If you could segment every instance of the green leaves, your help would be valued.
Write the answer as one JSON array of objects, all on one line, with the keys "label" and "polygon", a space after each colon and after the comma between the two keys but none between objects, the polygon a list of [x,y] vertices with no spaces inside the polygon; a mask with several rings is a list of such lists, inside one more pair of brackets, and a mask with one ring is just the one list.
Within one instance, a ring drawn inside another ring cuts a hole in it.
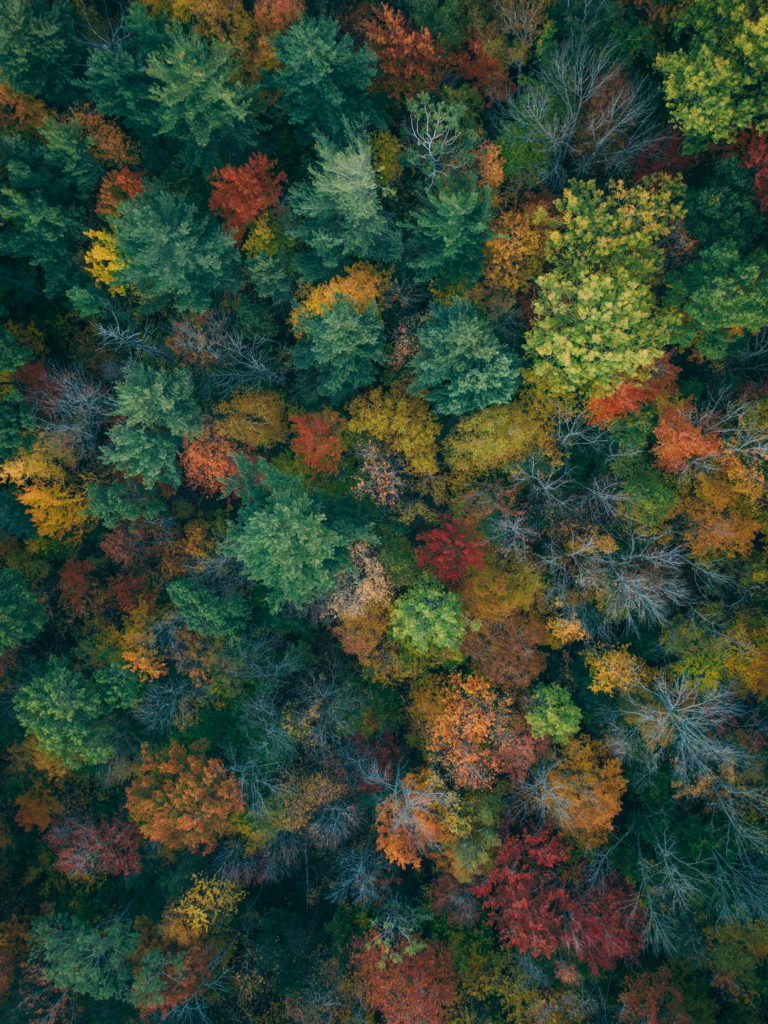
[{"label": "green leaves", "polygon": [[133,289],[139,293],[148,312],[171,306],[182,312],[202,312],[212,307],[214,294],[222,289],[235,288],[239,280],[239,258],[231,236],[225,233],[210,213],[200,211],[180,195],[158,188],[150,188],[121,205],[120,216],[113,219],[116,249],[126,265],[116,276],[115,284]]},{"label": "green leaves", "polygon": [[13,569],[4,568],[0,570],[0,591],[2,598],[0,605],[0,655],[33,639],[42,631],[47,618],[44,605],[30,590],[22,574]]},{"label": "green leaves", "polygon": [[524,715],[532,736],[537,739],[548,735],[555,743],[566,743],[579,729],[582,715],[578,706],[574,703],[568,690],[557,684],[544,684],[536,687],[532,693],[531,709]]},{"label": "green leaves", "polygon": [[43,976],[58,989],[66,990],[98,1000],[123,999],[127,996],[131,980],[132,969],[131,958],[138,945],[139,937],[127,921],[118,918],[96,926],[88,925],[70,915],[56,915],[36,919],[31,927],[31,944],[41,963]]},{"label": "green leaves", "polygon": [[459,416],[482,409],[490,405],[508,403],[519,389],[519,360],[515,354],[504,350],[486,318],[467,300],[458,300],[448,305],[434,304],[428,317],[418,331],[418,350],[413,359],[414,378],[409,390],[414,394],[424,391],[438,413],[445,416]]},{"label": "green leaves", "polygon": [[116,667],[86,673],[58,656],[49,658],[42,670],[29,678],[21,685],[14,698],[14,710],[20,723],[28,733],[34,734],[44,752],[59,759],[66,768],[74,769],[106,763],[114,755],[116,735],[114,723],[107,718],[115,709],[131,707],[138,697],[138,676]]},{"label": "green leaves", "polygon": [[457,653],[468,624],[459,597],[436,583],[422,583],[412,587],[400,596],[394,603],[390,620],[390,630],[394,639],[410,652],[422,656]]}]

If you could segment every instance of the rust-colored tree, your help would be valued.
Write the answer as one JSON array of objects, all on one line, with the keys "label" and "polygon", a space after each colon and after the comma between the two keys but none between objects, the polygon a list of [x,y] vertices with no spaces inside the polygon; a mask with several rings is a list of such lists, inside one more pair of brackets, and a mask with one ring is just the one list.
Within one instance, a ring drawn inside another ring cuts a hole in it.
[{"label": "rust-colored tree", "polygon": [[153,750],[144,744],[137,775],[126,791],[126,804],[129,815],[136,823],[144,837],[173,851],[184,850],[211,852],[220,838],[237,831],[246,810],[240,786],[218,758],[207,758],[201,753],[174,742],[165,750]]},{"label": "rust-colored tree", "polygon": [[359,11],[357,26],[378,58],[383,92],[396,98],[411,97],[420,92],[431,92],[438,88],[445,64],[445,58],[435,43],[428,28],[417,29],[409,23],[402,12],[384,3],[381,7],[366,6]]},{"label": "rust-colored tree", "polygon": [[233,458],[235,446],[224,438],[216,427],[212,426],[206,429],[198,438],[185,441],[182,447],[179,458],[186,482],[193,488],[209,496],[215,496],[222,493],[226,479],[237,476],[237,468]]},{"label": "rust-colored tree", "polygon": [[464,577],[470,568],[480,566],[483,562],[483,549],[486,543],[473,524],[467,520],[459,519],[448,519],[443,526],[418,534],[416,539],[419,546],[415,551],[415,560],[420,567],[430,569],[443,583],[457,583]]},{"label": "rust-colored tree", "polygon": [[449,1008],[458,1000],[456,976],[453,960],[448,950],[433,943],[426,943],[417,952],[395,951],[395,955],[382,955],[382,951],[374,944],[369,944],[352,955],[355,973],[362,986],[364,1000],[369,1008],[380,1013],[388,1024],[447,1024]]},{"label": "rust-colored tree", "polygon": [[263,212],[278,205],[286,176],[283,171],[275,172],[276,163],[261,153],[254,153],[245,164],[239,167],[228,165],[214,170],[212,178],[212,191],[209,201],[210,210],[222,217],[228,230],[232,232],[238,240],[242,238],[246,228]]},{"label": "rust-colored tree", "polygon": [[121,876],[133,874],[141,870],[140,846],[141,838],[135,826],[118,818],[95,820],[70,817],[57,817],[45,832],[45,839],[57,855],[55,865],[58,870],[71,878],[87,878],[99,875]]},{"label": "rust-colored tree", "polygon": [[689,409],[672,406],[664,410],[655,429],[657,443],[654,449],[654,453],[659,466],[664,470],[671,473],[680,473],[692,459],[703,459],[716,455],[721,449],[720,440],[715,436],[704,432],[703,428],[692,421]]},{"label": "rust-colored tree", "polygon": [[313,474],[324,475],[338,475],[339,465],[345,449],[342,433],[344,422],[343,418],[331,409],[326,408],[319,412],[311,412],[290,417],[295,434],[291,442],[291,449],[298,455]]}]

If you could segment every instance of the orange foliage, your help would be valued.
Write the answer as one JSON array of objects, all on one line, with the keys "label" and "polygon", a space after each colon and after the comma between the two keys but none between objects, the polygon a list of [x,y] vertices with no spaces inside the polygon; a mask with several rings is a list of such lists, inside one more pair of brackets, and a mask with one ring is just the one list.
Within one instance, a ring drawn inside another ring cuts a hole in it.
[{"label": "orange foliage", "polygon": [[611,396],[591,398],[587,408],[588,421],[593,425],[602,426],[609,424],[618,418],[633,414],[645,405],[673,398],[677,388],[676,378],[681,369],[670,362],[670,355],[666,354],[660,358],[652,369],[649,377],[642,380],[632,380],[622,383]]},{"label": "orange foliage", "polygon": [[452,804],[452,797],[434,772],[423,770],[403,776],[397,789],[386,797],[378,804],[376,812],[377,848],[382,851],[389,861],[403,868],[408,866],[419,867],[425,854],[439,851],[443,846],[447,837],[443,824],[446,809]]},{"label": "orange foliage", "polygon": [[283,171],[273,173],[277,163],[261,153],[254,153],[244,165],[237,167],[230,165],[215,169],[211,180],[212,190],[209,200],[209,208],[224,219],[226,228],[232,232],[238,240],[242,238],[246,228],[263,212],[278,205],[286,175]]},{"label": "orange foliage", "polygon": [[183,443],[179,458],[186,482],[192,487],[211,497],[222,493],[224,480],[236,476],[237,468],[232,456],[235,451],[234,445],[225,439],[215,426],[208,426],[198,438]]},{"label": "orange foliage", "polygon": [[127,616],[127,623],[118,638],[118,645],[123,661],[123,667],[137,674],[143,680],[154,680],[167,674],[167,665],[153,650],[154,636],[151,627],[151,606],[148,600],[142,598]]},{"label": "orange foliage", "polygon": [[504,171],[500,147],[496,143],[484,142],[475,150],[475,157],[477,165],[478,179],[481,185],[487,185],[495,192],[500,188],[504,180]]},{"label": "orange foliage", "polygon": [[143,172],[124,167],[109,171],[101,183],[96,200],[96,211],[99,216],[104,217],[112,216],[117,214],[121,205],[126,199],[136,197],[143,189]]},{"label": "orange foliage", "polygon": [[463,651],[469,656],[479,672],[493,683],[506,689],[521,689],[526,687],[543,672],[547,661],[545,647],[549,637],[546,627],[537,619],[519,612],[514,612],[499,621],[485,620],[476,628],[468,631],[463,644]]},{"label": "orange foliage", "polygon": [[139,158],[138,145],[116,123],[105,118],[90,103],[72,110],[72,117],[79,124],[95,158],[100,162],[118,167],[138,162]]},{"label": "orange foliage", "polygon": [[307,467],[313,474],[328,475],[337,475],[339,471],[339,464],[345,449],[341,434],[345,422],[341,415],[326,407],[320,412],[312,412],[289,417],[295,431],[295,435],[291,442],[291,449],[300,456]]},{"label": "orange foliage", "polygon": [[514,705],[511,697],[500,695],[483,677],[471,675],[465,677],[457,673],[448,678],[442,689],[428,688],[426,706],[421,708],[422,726],[426,736],[426,747],[450,774],[455,786],[480,790],[490,788],[499,774],[506,774],[518,781],[523,778],[543,747],[530,737],[523,717],[514,712]]},{"label": "orange foliage", "polygon": [[364,35],[367,43],[377,56],[383,78],[382,87],[387,94],[396,98],[411,97],[422,91],[431,92],[438,88],[446,60],[436,45],[428,28],[415,29],[400,11],[384,3],[380,8],[364,7],[358,14],[358,28]]},{"label": "orange foliage", "polygon": [[622,1009],[618,1019],[626,1024],[694,1024],[693,1018],[684,1011],[684,996],[682,991],[673,981],[672,970],[666,965],[651,971],[647,971],[626,979],[621,989],[620,998]]},{"label": "orange foliage", "polygon": [[546,244],[551,225],[549,204],[541,200],[530,200],[520,208],[504,212],[492,226],[493,233],[485,247],[483,280],[478,290],[486,304],[498,311],[507,311],[515,306],[519,293],[530,287],[537,276],[543,270],[546,257]]},{"label": "orange foliage", "polygon": [[53,818],[63,810],[63,806],[47,788],[34,788],[19,795],[16,799],[16,808],[15,821],[25,832],[30,832],[34,829],[45,830],[50,824]]},{"label": "orange foliage", "polygon": [[26,131],[36,131],[46,116],[50,116],[50,112],[43,101],[16,91],[7,82],[0,82],[0,130],[19,129]]},{"label": "orange foliage", "polygon": [[655,429],[655,434],[657,441],[654,451],[658,463],[663,470],[674,473],[680,472],[691,459],[712,457],[721,450],[720,440],[711,435],[705,435],[701,427],[694,424],[683,408],[673,406],[664,410]]},{"label": "orange foliage", "polygon": [[370,943],[353,955],[353,962],[356,973],[362,984],[365,1002],[371,1009],[380,1013],[388,1024],[448,1024],[448,1010],[458,999],[455,968],[449,951],[430,943],[413,953],[409,950],[397,951],[392,956],[383,956],[375,944]]},{"label": "orange foliage", "polygon": [[389,276],[365,262],[359,262],[345,268],[344,274],[333,277],[330,281],[319,284],[311,289],[304,300],[290,313],[290,319],[295,335],[300,336],[304,333],[301,327],[301,318],[307,315],[321,315],[331,309],[338,298],[344,296],[353,302],[358,312],[362,312],[374,302],[389,283]]},{"label": "orange foliage", "polygon": [[485,98],[487,107],[495,102],[502,101],[507,95],[511,95],[515,88],[509,77],[508,70],[508,53],[504,52],[506,48],[504,44],[499,45],[499,39],[477,36],[469,40],[465,50],[454,56],[452,63],[455,70],[464,79],[473,83]]},{"label": "orange foliage", "polygon": [[208,758],[173,741],[167,750],[152,751],[146,744],[142,746],[142,757],[137,776],[126,791],[126,804],[129,815],[136,823],[144,837],[174,851],[185,849],[210,854],[220,838],[239,829],[245,809],[241,788],[218,758]]},{"label": "orange foliage", "polygon": [[540,793],[542,805],[552,816],[560,831],[578,840],[585,848],[592,848],[605,841],[611,830],[613,820],[621,809],[621,799],[628,785],[621,772],[621,761],[610,757],[603,743],[584,736],[576,736],[568,744],[563,757],[548,773]]},{"label": "orange foliage", "polygon": [[263,35],[270,36],[282,32],[304,15],[305,7],[304,0],[256,0],[253,6],[253,18],[257,31]]}]

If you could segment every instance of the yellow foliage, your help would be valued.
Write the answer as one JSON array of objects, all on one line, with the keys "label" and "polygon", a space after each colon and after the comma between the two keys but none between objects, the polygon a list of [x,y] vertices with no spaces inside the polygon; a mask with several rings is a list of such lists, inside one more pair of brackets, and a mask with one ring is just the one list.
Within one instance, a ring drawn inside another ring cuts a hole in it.
[{"label": "yellow foliage", "polygon": [[532,565],[522,560],[510,559],[502,565],[491,562],[470,570],[461,583],[459,592],[468,615],[473,619],[481,619],[489,621],[502,621],[514,612],[528,610],[532,607],[543,587],[543,579],[540,572]]},{"label": "yellow foliage", "polygon": [[232,399],[218,404],[213,411],[217,419],[217,429],[225,440],[238,442],[256,448],[270,448],[286,439],[289,426],[286,404],[281,395],[276,392],[258,390],[238,391]]},{"label": "yellow foliage", "polygon": [[369,435],[382,442],[395,452],[402,455],[411,471],[418,474],[436,474],[438,470],[436,441],[440,428],[428,405],[423,399],[409,395],[403,383],[397,383],[388,390],[379,387],[353,400],[349,407],[350,418],[348,428],[352,433]]},{"label": "yellow foliage", "polygon": [[330,281],[319,284],[311,289],[304,300],[290,314],[290,320],[294,332],[298,337],[305,333],[301,326],[301,319],[306,316],[321,315],[331,309],[338,298],[342,296],[349,298],[354,304],[358,312],[362,312],[376,300],[389,283],[389,275],[364,262],[360,262],[344,269],[345,273],[334,277]]},{"label": "yellow foliage", "polygon": [[561,648],[567,645],[587,638],[589,634],[578,620],[561,617],[552,617],[547,620],[546,624],[552,638],[551,646],[555,649]]},{"label": "yellow foliage", "polygon": [[20,503],[24,505],[40,537],[77,540],[81,537],[87,521],[87,503],[83,492],[66,486],[66,471],[43,442],[39,442],[29,451],[24,452],[0,465],[0,480],[13,484],[18,488],[17,497]]},{"label": "yellow foliage", "polygon": [[546,261],[547,243],[552,220],[547,208],[538,201],[532,201],[520,209],[505,211],[492,226],[493,235],[486,244],[485,251],[483,280],[479,288],[479,294],[483,302],[498,312],[508,311],[515,306],[518,294],[528,288],[543,269]]},{"label": "yellow foliage", "polygon": [[554,454],[554,440],[546,420],[533,414],[525,404],[519,403],[493,406],[461,418],[444,442],[444,454],[454,477],[460,480],[472,479],[498,469],[506,468],[510,462],[518,461],[538,450]]},{"label": "yellow foliage", "polygon": [[120,271],[124,269],[126,264],[118,254],[114,235],[108,232],[99,230],[90,230],[83,233],[89,238],[93,240],[84,257],[85,266],[95,281],[106,286],[112,294],[126,295],[126,287],[114,284],[115,279]]},{"label": "yellow foliage", "polygon": [[400,156],[403,146],[394,134],[386,131],[377,131],[371,135],[371,152],[373,167],[380,181],[387,185],[391,184],[401,176],[403,169],[400,160]]},{"label": "yellow foliage", "polygon": [[220,927],[229,920],[236,911],[245,894],[245,890],[233,882],[225,879],[207,877],[195,874],[191,888],[184,895],[164,913],[161,925],[161,932],[166,939],[183,945],[192,943],[209,932],[213,927]]},{"label": "yellow foliage", "polygon": [[127,618],[127,624],[118,638],[118,644],[125,668],[139,675],[142,680],[154,680],[167,674],[167,668],[164,662],[152,648],[154,638],[150,628],[150,609],[145,601],[140,601]]},{"label": "yellow foliage", "polygon": [[591,678],[589,689],[596,693],[612,694],[616,692],[625,693],[639,683],[646,682],[650,674],[648,666],[641,659],[630,652],[627,645],[602,651],[591,651],[584,656]]}]

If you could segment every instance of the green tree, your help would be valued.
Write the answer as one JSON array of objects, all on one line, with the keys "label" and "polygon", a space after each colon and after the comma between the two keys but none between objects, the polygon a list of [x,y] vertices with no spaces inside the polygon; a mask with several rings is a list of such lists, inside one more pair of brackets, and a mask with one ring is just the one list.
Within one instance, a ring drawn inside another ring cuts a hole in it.
[{"label": "green tree", "polygon": [[340,33],[338,22],[330,16],[304,17],[272,40],[280,67],[267,76],[265,85],[278,90],[278,103],[288,122],[301,130],[304,142],[317,133],[341,143],[343,138],[345,120],[360,128],[376,118],[374,106],[366,91],[377,70],[377,59],[366,45],[355,50],[351,36]]},{"label": "green tree", "polygon": [[32,640],[41,632],[46,622],[46,612],[43,604],[31,591],[21,573],[11,568],[1,568],[0,573],[0,592],[3,598],[0,607],[0,655]]},{"label": "green tree", "polygon": [[230,638],[242,635],[249,617],[250,611],[246,598],[236,591],[218,593],[211,587],[195,579],[180,578],[172,581],[167,587],[167,593],[189,628],[205,636]]},{"label": "green tree", "polygon": [[420,656],[436,655],[442,652],[450,654],[457,652],[467,629],[467,621],[459,596],[432,582],[417,584],[406,591],[395,600],[390,619],[390,628],[393,638],[406,649]]},{"label": "green tree", "polygon": [[449,183],[427,194],[424,206],[415,214],[408,238],[409,247],[408,266],[417,281],[447,287],[459,284],[473,284],[480,277],[485,243],[490,236],[489,223],[491,208],[490,190],[486,187]]},{"label": "green tree", "polygon": [[299,608],[318,598],[325,596],[333,589],[338,575],[348,564],[347,548],[353,538],[328,525],[327,516],[316,507],[298,479],[259,460],[253,470],[260,477],[259,484],[245,501],[237,522],[231,527],[224,548],[225,553],[241,561],[247,579],[266,587],[266,600],[273,612],[285,607]]},{"label": "green tree", "polygon": [[202,312],[212,307],[214,294],[223,289],[235,289],[238,283],[239,258],[232,237],[222,230],[216,218],[207,211],[200,211],[183,197],[160,188],[149,188],[121,205],[120,216],[112,218],[116,250],[125,266],[116,273],[115,285],[138,291],[147,312],[158,311],[170,306],[182,312]]},{"label": "green tree", "polygon": [[664,76],[664,89],[667,106],[674,122],[685,132],[694,148],[704,148],[707,142],[732,142],[740,130],[751,129],[762,131],[768,130],[768,108],[764,101],[768,83],[768,22],[762,0],[744,0],[734,3],[723,0],[693,0],[676,11],[674,25],[679,38],[685,40],[685,48],[656,57],[656,65]]},{"label": "green tree", "polygon": [[73,102],[80,91],[78,72],[83,64],[86,51],[85,35],[76,18],[74,6],[64,0],[47,3],[42,0],[0,0],[0,64],[3,78],[19,91],[39,96],[48,103],[62,108]]},{"label": "green tree", "polygon": [[580,709],[573,701],[567,689],[557,684],[546,684],[535,687],[532,693],[530,710],[524,715],[532,736],[537,739],[548,735],[555,743],[566,743],[579,729],[582,717]]},{"label": "green tree", "polygon": [[446,416],[459,416],[496,404],[510,402],[519,389],[519,361],[515,354],[504,350],[487,320],[475,306],[465,300],[456,300],[449,305],[433,304],[428,317],[418,331],[418,350],[412,361],[414,376],[410,389],[412,393],[426,392],[429,400],[439,414]]},{"label": "green tree", "polygon": [[660,280],[665,254],[659,243],[682,217],[682,206],[677,200],[680,188],[668,178],[660,178],[649,184],[642,183],[629,187],[619,180],[603,191],[593,182],[574,182],[555,204],[561,216],[559,228],[550,235],[551,270],[537,279],[539,297],[534,305],[536,316],[524,346],[534,360],[533,373],[555,394],[566,396],[595,396],[613,393],[620,384],[647,371],[662,354],[676,319],[674,311],[661,309],[654,291]]},{"label": "green tree", "polygon": [[329,308],[324,308],[321,314],[306,314],[297,318],[297,325],[301,332],[293,352],[293,362],[300,370],[314,370],[313,384],[318,394],[334,402],[341,402],[356,391],[367,387],[375,381],[378,369],[385,361],[382,321],[375,301],[360,311],[353,300],[340,294]]},{"label": "green tree", "polygon": [[289,190],[288,202],[295,219],[290,232],[309,247],[310,253],[297,254],[297,264],[304,275],[311,280],[321,280],[339,273],[348,265],[361,260],[394,262],[400,254],[400,237],[390,218],[382,208],[369,143],[359,138],[338,150],[326,139],[319,139],[316,146],[318,163],[309,169],[309,181],[300,183]]},{"label": "green tree", "polygon": [[160,369],[133,362],[128,364],[122,379],[116,386],[115,412],[122,419],[109,430],[110,447],[101,447],[102,459],[130,477],[140,477],[148,488],[161,480],[178,487],[182,481],[177,458],[182,438],[197,436],[202,428],[202,414],[195,400],[191,373],[188,368]]},{"label": "green tree", "polygon": [[89,997],[96,1000],[123,999],[128,995],[131,978],[131,958],[138,946],[139,937],[128,921],[118,918],[95,925],[86,924],[74,916],[59,914],[35,919],[30,929],[30,941],[35,958],[41,965],[43,976],[57,988]]},{"label": "green tree", "polygon": [[109,717],[115,710],[131,707],[138,698],[138,676],[116,666],[87,673],[63,658],[52,655],[40,671],[32,675],[22,683],[14,697],[14,709],[19,722],[27,732],[35,736],[44,751],[60,759],[65,767],[72,769],[106,763],[115,753],[116,727]]}]

